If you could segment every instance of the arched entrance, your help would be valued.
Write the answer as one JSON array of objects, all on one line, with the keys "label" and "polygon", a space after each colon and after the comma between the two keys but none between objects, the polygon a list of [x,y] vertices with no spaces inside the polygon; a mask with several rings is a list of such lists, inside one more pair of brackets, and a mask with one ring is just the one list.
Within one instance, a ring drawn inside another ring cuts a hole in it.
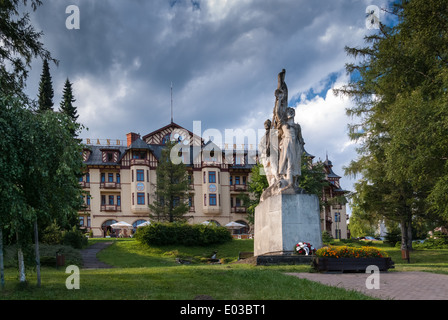
[{"label": "arched entrance", "polygon": [[111,225],[117,222],[118,221],[111,219],[113,220],[106,220],[101,226],[102,231],[103,229],[103,237],[106,237],[108,232],[111,237],[115,237],[116,236],[113,232],[115,231],[109,226]]},{"label": "arched entrance", "polygon": [[246,235],[248,234],[250,229],[249,225],[245,221],[241,220],[238,220],[234,222],[238,223],[243,225],[246,226],[240,229],[237,229],[233,230],[233,234],[236,235],[241,235],[245,234]]}]

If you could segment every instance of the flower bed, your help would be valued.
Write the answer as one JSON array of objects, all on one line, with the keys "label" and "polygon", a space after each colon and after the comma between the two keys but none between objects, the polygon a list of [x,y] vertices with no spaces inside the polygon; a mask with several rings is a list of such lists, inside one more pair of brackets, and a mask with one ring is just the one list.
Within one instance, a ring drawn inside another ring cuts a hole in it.
[{"label": "flower bed", "polygon": [[321,248],[316,251],[315,255],[319,257],[336,258],[384,258],[388,257],[388,253],[378,248],[366,246],[360,247],[338,246],[330,246]]},{"label": "flower bed", "polygon": [[344,272],[348,271],[353,272],[365,272],[368,266],[374,265],[381,271],[386,271],[391,268],[394,268],[394,263],[385,251],[372,247],[363,247],[333,246],[329,247],[324,247],[316,251],[316,258],[313,259],[313,267],[320,272]]}]

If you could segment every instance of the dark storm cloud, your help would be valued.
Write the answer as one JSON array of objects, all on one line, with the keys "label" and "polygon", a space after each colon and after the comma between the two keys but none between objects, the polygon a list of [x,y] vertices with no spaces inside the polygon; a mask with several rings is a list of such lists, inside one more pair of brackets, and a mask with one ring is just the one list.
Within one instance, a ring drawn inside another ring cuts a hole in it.
[{"label": "dark storm cloud", "polygon": [[[175,0],[47,0],[32,16],[33,24],[45,34],[43,40],[46,46],[60,62],[59,67],[52,66],[52,74],[55,87],[55,105],[58,105],[63,82],[67,76],[73,82],[80,119],[90,130],[85,137],[106,137],[124,139],[126,132],[135,131],[144,135],[167,124],[170,119],[170,86],[173,82],[174,121],[191,130],[193,120],[202,120],[202,129],[248,128],[261,129],[264,121],[272,112],[278,72],[285,67],[287,71],[286,79],[292,106],[297,102],[303,93],[318,92],[335,81],[335,75],[343,74],[344,65],[348,60],[344,51],[344,45],[360,45],[365,34],[365,7],[375,1],[361,0]],[[66,7],[73,4],[80,8],[80,30],[69,30],[65,27]],[[35,61],[28,88],[31,95],[36,95],[41,66],[41,61]],[[326,128],[316,119],[311,120],[320,131],[323,152],[333,147],[325,144],[325,132],[332,136],[332,128]],[[333,101],[322,99],[326,106]],[[346,121],[339,125],[346,128]],[[306,114],[312,118],[313,111]]]}]

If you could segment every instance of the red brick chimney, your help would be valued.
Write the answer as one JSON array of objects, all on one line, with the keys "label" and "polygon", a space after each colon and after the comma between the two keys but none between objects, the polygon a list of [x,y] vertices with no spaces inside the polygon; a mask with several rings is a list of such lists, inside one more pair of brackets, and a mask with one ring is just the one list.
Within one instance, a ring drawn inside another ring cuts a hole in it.
[{"label": "red brick chimney", "polygon": [[140,135],[136,133],[131,132],[126,135],[127,137],[127,147],[129,147],[136,139],[140,138]]}]

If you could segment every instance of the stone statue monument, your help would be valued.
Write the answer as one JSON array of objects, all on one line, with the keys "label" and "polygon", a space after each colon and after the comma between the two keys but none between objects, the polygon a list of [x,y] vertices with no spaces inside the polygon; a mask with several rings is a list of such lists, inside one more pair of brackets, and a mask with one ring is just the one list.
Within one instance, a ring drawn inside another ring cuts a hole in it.
[{"label": "stone statue monument", "polygon": [[295,114],[295,109],[288,107],[288,90],[285,81],[285,68],[278,75],[278,85],[275,91],[275,102],[272,121],[268,119],[264,123],[266,131],[259,144],[259,153],[261,162],[270,187],[265,189],[261,197],[260,202],[255,211],[255,233],[254,252],[256,256],[271,253],[284,253],[293,250],[294,245],[300,242],[309,242],[316,248],[322,247],[319,201],[317,195],[307,194],[298,186],[298,180],[301,174],[301,158],[304,152],[304,142],[300,125],[294,122]]},{"label": "stone statue monument", "polygon": [[262,201],[267,197],[281,193],[295,194],[304,192],[298,185],[298,178],[301,174],[301,157],[304,151],[304,140],[302,136],[300,125],[294,122],[295,110],[287,106],[288,90],[285,81],[285,68],[278,74],[278,86],[274,93],[276,98],[273,113],[273,121],[266,120],[265,124],[266,134],[261,140],[259,145],[260,157],[269,185],[262,195],[260,200]]}]

